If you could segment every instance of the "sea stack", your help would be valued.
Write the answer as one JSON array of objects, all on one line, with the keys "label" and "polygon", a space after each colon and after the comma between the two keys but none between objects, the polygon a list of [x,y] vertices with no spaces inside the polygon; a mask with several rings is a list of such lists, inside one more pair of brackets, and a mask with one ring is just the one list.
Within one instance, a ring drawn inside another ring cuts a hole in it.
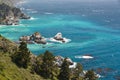
[{"label": "sea stack", "polygon": [[65,41],[63,37],[62,38],[62,33],[58,32],[60,33],[57,33],[54,37],[55,40],[62,41],[64,44]]},{"label": "sea stack", "polygon": [[56,34],[54,38],[54,39],[59,40],[63,40],[62,36],[62,32],[61,34],[60,32]]}]

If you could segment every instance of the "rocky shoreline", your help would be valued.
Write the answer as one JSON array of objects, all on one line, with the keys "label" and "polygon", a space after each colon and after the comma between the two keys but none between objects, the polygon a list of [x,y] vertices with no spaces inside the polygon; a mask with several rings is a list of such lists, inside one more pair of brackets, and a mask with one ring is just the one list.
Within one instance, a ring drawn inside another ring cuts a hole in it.
[{"label": "rocky shoreline", "polygon": [[1,4],[0,5],[0,24],[3,25],[18,25],[19,24],[19,20],[22,19],[30,19],[30,16],[29,16],[22,12],[19,8],[7,5],[8,4],[3,3]]}]

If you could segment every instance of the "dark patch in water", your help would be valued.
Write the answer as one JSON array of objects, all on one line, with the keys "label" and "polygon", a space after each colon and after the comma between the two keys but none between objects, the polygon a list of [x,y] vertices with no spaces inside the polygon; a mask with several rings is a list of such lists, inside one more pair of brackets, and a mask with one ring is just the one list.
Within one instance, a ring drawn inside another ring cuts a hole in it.
[{"label": "dark patch in water", "polygon": [[99,68],[95,69],[96,73],[100,74],[104,76],[105,76],[109,73],[113,72],[115,71],[111,68]]}]

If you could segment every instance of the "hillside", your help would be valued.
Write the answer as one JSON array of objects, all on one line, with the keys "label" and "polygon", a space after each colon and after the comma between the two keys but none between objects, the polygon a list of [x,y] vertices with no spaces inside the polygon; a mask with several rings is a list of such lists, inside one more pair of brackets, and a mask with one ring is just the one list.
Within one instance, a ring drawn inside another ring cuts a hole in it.
[{"label": "hillside", "polygon": [[85,74],[83,71],[83,68],[81,64],[80,63],[76,63],[75,67],[72,67],[70,69],[71,64],[73,66],[74,64],[74,62],[69,58],[64,58],[61,56],[54,56],[52,52],[47,51],[43,54],[38,56],[36,56],[30,52],[27,46],[26,42],[21,42],[20,45],[18,45],[13,42],[12,42],[0,35],[0,80],[88,80],[98,80],[96,79],[100,77],[92,70],[88,70]]},{"label": "hillside", "polygon": [[19,67],[15,65],[16,64],[12,62],[10,55],[14,53],[16,48],[17,51],[18,46],[14,43],[5,38],[1,36],[0,37],[0,80],[45,80],[43,78],[35,74],[30,73],[30,70],[29,69],[19,68]]},{"label": "hillside", "polygon": [[13,53],[17,50],[18,46],[13,42],[12,42],[9,40],[0,35],[0,52],[7,53],[5,52],[9,53]]},{"label": "hillside", "polygon": [[13,62],[12,62],[10,57],[6,55],[3,55],[1,52],[0,55],[1,56],[0,59],[0,80],[45,80],[39,76],[35,74],[31,74],[29,70],[17,67]]}]

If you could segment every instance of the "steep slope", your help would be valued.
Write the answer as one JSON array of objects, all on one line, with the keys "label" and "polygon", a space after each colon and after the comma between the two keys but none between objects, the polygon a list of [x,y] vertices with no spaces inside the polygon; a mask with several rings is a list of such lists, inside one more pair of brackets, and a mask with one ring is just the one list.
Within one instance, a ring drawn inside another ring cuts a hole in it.
[{"label": "steep slope", "polygon": [[11,57],[10,58],[11,54],[12,54],[17,50],[18,46],[19,45],[17,45],[13,42],[12,42],[9,40],[0,35],[0,80],[46,80],[44,79],[38,75],[37,75],[34,73],[33,75],[29,69],[18,68],[20,67],[16,66],[16,64],[12,62]]},{"label": "steep slope", "polygon": [[18,46],[13,42],[12,42],[9,40],[0,35],[0,52],[4,52],[11,53],[11,54],[15,52],[17,50]]},{"label": "steep slope", "polygon": [[12,62],[10,57],[6,55],[3,55],[1,52],[0,55],[0,80],[45,80],[39,76],[35,74],[31,74],[29,70],[17,67],[13,62]]}]

